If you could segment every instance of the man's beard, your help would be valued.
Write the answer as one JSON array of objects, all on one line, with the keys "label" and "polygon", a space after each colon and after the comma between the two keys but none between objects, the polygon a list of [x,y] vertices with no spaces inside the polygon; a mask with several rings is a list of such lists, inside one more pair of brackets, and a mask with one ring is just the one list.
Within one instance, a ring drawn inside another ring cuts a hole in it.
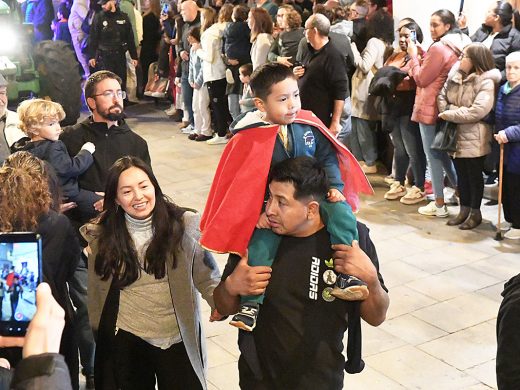
[{"label": "man's beard", "polygon": [[[103,112],[99,112],[99,115],[105,119],[109,120],[110,121],[119,121],[127,117],[123,110],[123,107],[118,104],[116,104],[112,106],[107,110]],[[114,113],[110,111],[114,108],[119,108],[120,112],[118,113]]]}]

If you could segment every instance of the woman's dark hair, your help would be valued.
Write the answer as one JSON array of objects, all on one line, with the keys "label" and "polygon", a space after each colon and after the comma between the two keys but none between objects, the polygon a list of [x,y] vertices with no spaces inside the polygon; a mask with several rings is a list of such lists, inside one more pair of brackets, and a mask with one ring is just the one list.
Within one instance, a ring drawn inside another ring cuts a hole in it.
[{"label": "woman's dark hair", "polygon": [[495,68],[495,62],[491,50],[482,43],[478,42],[474,42],[465,47],[464,52],[471,62],[477,74],[481,74],[485,72]]},{"label": "woman's dark hair", "polygon": [[176,265],[175,252],[180,247],[184,229],[182,218],[184,210],[172,202],[168,197],[163,194],[158,182],[150,167],[140,159],[136,157],[126,156],[117,160],[108,171],[104,202],[103,211],[94,222],[103,227],[103,232],[99,238],[99,248],[95,263],[95,272],[105,281],[112,275],[118,287],[122,288],[129,285],[137,280],[141,272],[141,268],[135,246],[126,225],[125,212],[116,202],[119,179],[121,174],[128,169],[134,167],[144,171],[155,189],[155,206],[153,211],[152,222],[153,236],[146,250],[143,267],[144,271],[158,279],[163,278],[166,274],[166,264],[172,259],[174,269]]},{"label": "woman's dark hair", "polygon": [[446,9],[442,9],[433,13],[432,16],[438,16],[441,20],[442,23],[446,25],[446,24],[450,25],[450,29],[446,33],[446,34],[455,33],[459,33],[461,32],[459,28],[454,14],[450,11]]},{"label": "woman's dark hair", "polygon": [[188,30],[187,36],[191,36],[192,37],[198,42],[200,42],[200,28],[196,26],[192,27]]},{"label": "woman's dark hair", "polygon": [[501,25],[505,27],[511,24],[512,24],[513,16],[513,8],[511,4],[509,2],[505,1],[500,1],[500,0],[496,2],[496,6],[493,11],[499,18],[500,20]]},{"label": "woman's dark hair", "polygon": [[61,14],[63,18],[68,19],[70,15],[70,9],[67,3],[63,2],[59,4],[58,9],[57,11]]},{"label": "woman's dark hair", "polygon": [[409,30],[414,30],[416,33],[416,37],[418,42],[421,43],[423,42],[423,38],[424,38],[422,31],[419,25],[415,22],[409,22],[401,27],[402,30],[402,28],[406,28]]},{"label": "woman's dark hair", "polygon": [[377,38],[383,41],[388,45],[392,45],[395,37],[394,28],[394,22],[392,16],[387,12],[383,10],[378,10],[366,21],[367,37],[368,39],[373,38]]}]

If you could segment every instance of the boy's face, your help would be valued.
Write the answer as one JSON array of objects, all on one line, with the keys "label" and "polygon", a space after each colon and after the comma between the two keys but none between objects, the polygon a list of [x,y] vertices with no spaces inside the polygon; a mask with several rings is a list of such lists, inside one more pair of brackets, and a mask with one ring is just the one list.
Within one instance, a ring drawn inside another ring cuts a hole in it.
[{"label": "boy's face", "polygon": [[44,139],[52,141],[57,141],[62,131],[59,122],[57,118],[45,118],[44,121],[38,128],[32,129],[32,134],[38,137],[35,137],[40,140]]},{"label": "boy's face", "polygon": [[244,84],[248,84],[250,81],[250,76],[248,76],[244,75],[241,71],[239,74],[239,78],[242,83]]},{"label": "boy's face", "polygon": [[261,99],[257,98],[254,99],[256,107],[261,111],[266,113],[266,118],[270,123],[283,125],[292,124],[301,108],[300,96],[297,81],[292,78],[288,78],[280,82],[272,85],[271,90],[265,101]]}]

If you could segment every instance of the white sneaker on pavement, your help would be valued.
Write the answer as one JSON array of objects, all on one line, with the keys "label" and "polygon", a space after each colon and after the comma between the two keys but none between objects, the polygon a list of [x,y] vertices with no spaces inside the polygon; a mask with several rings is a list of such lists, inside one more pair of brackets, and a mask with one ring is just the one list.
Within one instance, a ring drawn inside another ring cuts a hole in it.
[{"label": "white sneaker on pavement", "polygon": [[407,205],[411,205],[419,203],[425,200],[426,199],[425,192],[422,192],[418,187],[414,186],[412,186],[407,192],[400,200],[400,202]]},{"label": "white sneaker on pavement", "polygon": [[181,128],[181,133],[184,134],[190,134],[193,130],[194,132],[194,130],[191,124],[187,126],[182,129]]},{"label": "white sneaker on pavement", "polygon": [[520,229],[512,228],[504,234],[504,237],[508,239],[515,240],[520,240]]},{"label": "white sneaker on pavement", "polygon": [[437,206],[434,200],[427,205],[419,208],[418,211],[420,214],[428,216],[435,216],[440,218],[444,218],[449,216],[449,214],[446,204],[441,207],[437,207]]},{"label": "white sneaker on pavement", "polygon": [[216,135],[211,139],[206,141],[206,143],[210,145],[214,145],[227,144],[227,143],[229,140],[226,136],[220,137],[217,135]]},{"label": "white sneaker on pavement", "polygon": [[391,185],[389,191],[385,192],[384,198],[388,200],[395,200],[407,194],[406,188],[397,181],[394,181]]}]

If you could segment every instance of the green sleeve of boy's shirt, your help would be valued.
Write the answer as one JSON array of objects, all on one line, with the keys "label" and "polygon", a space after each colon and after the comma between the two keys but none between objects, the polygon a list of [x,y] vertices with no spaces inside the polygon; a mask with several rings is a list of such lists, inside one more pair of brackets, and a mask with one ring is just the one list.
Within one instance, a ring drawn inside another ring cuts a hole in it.
[{"label": "green sleeve of boy's shirt", "polygon": [[122,0],[120,4],[120,10],[128,15],[128,17],[132,26],[132,30],[134,35],[134,40],[136,49],[139,45],[137,32],[136,25],[136,20],[134,10],[132,3],[126,0]]},{"label": "green sleeve of boy's shirt", "polygon": [[345,202],[330,202],[326,200],[320,201],[320,215],[326,228],[329,233],[331,241],[331,244],[342,244],[351,245],[353,240],[359,240],[356,218],[351,207]]}]

